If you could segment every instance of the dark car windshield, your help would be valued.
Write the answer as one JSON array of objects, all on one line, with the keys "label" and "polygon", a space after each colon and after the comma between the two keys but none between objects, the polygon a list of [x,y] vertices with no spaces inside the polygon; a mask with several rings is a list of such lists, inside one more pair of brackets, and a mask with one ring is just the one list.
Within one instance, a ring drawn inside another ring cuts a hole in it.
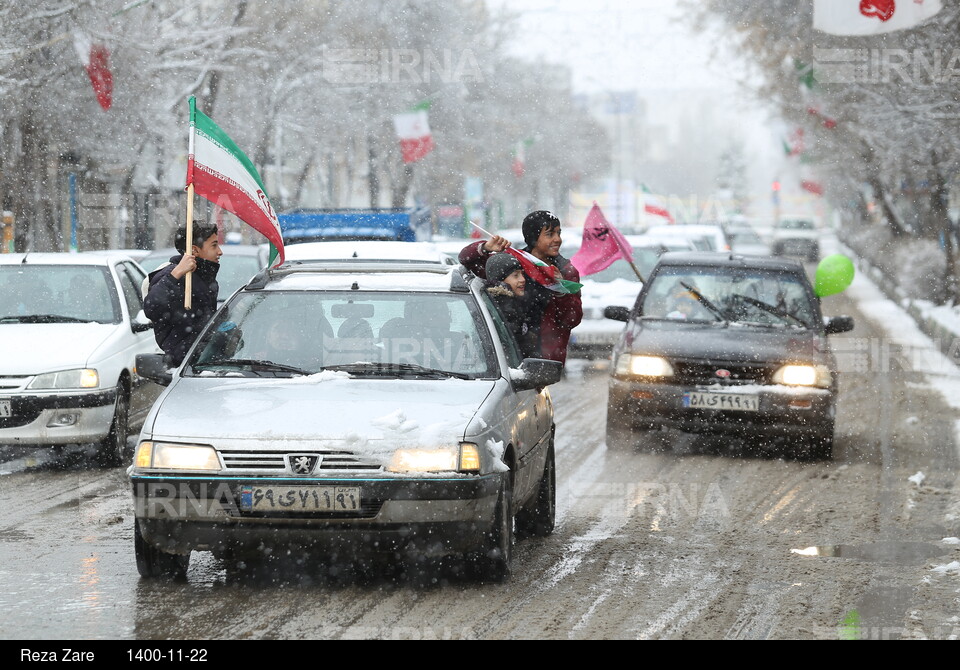
[{"label": "dark car windshield", "polygon": [[0,323],[58,323],[81,322],[118,323],[122,320],[119,299],[108,268],[100,265],[32,265],[28,263],[0,266]]},{"label": "dark car windshield", "polygon": [[261,291],[240,294],[226,306],[204,336],[190,361],[193,375],[203,374],[283,377],[329,371],[344,371],[356,376],[422,378],[487,378],[497,376],[492,342],[472,296],[426,293],[365,293],[329,291]]},{"label": "dark car windshield", "polygon": [[788,326],[810,328],[816,323],[815,310],[805,278],[796,274],[757,269],[714,267],[668,266],[660,269],[651,280],[639,312],[643,318],[749,324],[764,326]]}]

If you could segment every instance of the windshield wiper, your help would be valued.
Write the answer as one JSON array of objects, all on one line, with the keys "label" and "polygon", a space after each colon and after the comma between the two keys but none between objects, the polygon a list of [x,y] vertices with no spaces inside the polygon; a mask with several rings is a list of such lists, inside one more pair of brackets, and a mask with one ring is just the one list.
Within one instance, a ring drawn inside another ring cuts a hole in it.
[{"label": "windshield wiper", "polygon": [[431,368],[414,364],[400,363],[390,363],[356,362],[356,363],[326,366],[321,370],[344,371],[352,374],[377,373],[384,373],[392,375],[399,373],[405,373],[423,377],[440,378],[452,377],[462,379],[472,379],[467,374]]},{"label": "windshield wiper", "polygon": [[684,282],[679,283],[685,288],[705,307],[714,314],[718,321],[726,323],[727,319],[723,311],[705,297],[694,287]]},{"label": "windshield wiper", "polygon": [[194,369],[219,368],[248,368],[252,371],[257,372],[287,372],[302,375],[309,375],[313,373],[294,366],[287,365],[264,360],[252,359],[214,359],[191,365]]},{"label": "windshield wiper", "polygon": [[754,298],[740,294],[734,294],[731,296],[739,299],[764,311],[784,319],[792,319],[804,328],[809,329],[809,325],[805,323],[802,319],[786,311]]},{"label": "windshield wiper", "polygon": [[39,315],[13,315],[0,317],[0,322],[33,323],[89,323],[95,321],[92,319],[85,319],[61,315],[47,314],[41,314]]}]

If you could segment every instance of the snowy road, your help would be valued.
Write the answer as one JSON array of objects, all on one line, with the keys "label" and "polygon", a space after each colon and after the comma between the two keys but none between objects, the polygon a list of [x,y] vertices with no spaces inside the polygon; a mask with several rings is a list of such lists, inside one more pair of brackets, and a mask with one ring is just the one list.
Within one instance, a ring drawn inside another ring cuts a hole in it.
[{"label": "snowy road", "polygon": [[827,299],[827,312],[854,314],[858,329],[834,340],[844,365],[834,461],[807,463],[747,452],[739,445],[681,436],[662,454],[608,452],[603,444],[606,392],[605,372],[571,366],[571,375],[552,390],[557,405],[558,527],[552,537],[517,544],[512,581],[503,585],[478,584],[461,578],[439,565],[357,572],[349,565],[304,566],[291,561],[250,573],[229,571],[206,554],[195,554],[186,583],[140,582],[134,564],[131,502],[123,470],[99,471],[78,457],[58,459],[33,451],[3,454],[0,483],[0,639],[81,639],[539,638],[720,639],[879,637],[948,637],[960,635],[958,557],[958,492],[957,411],[946,403],[956,370],[930,367],[921,341],[904,342],[871,323],[857,303],[890,325],[890,303],[876,302],[869,286],[855,286],[847,296]]}]

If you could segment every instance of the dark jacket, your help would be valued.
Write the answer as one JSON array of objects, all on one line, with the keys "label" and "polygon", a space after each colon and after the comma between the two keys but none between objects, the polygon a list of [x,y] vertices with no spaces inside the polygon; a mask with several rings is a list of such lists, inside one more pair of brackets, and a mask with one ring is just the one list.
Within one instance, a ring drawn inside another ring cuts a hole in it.
[{"label": "dark jacket", "polygon": [[[537,357],[565,362],[570,332],[583,319],[582,303],[580,294],[559,294],[544,287],[528,276],[523,300],[526,319],[531,326],[532,336],[537,343],[536,349],[539,353]],[[485,265],[490,253],[483,250],[484,240],[467,245],[459,254],[459,260],[464,266],[476,275],[485,279]],[[579,282],[579,273],[568,259],[559,256],[547,262],[558,267],[563,278],[573,281]]]},{"label": "dark jacket", "polygon": [[534,334],[535,330],[528,321],[529,316],[526,312],[524,298],[516,295],[510,287],[505,282],[488,282],[486,290],[492,301],[499,311],[504,323],[513,334],[516,340],[523,358],[540,358],[539,344]]},{"label": "dark jacket", "polygon": [[144,300],[144,314],[154,323],[154,332],[157,343],[168,357],[172,365],[179,365],[199,333],[216,312],[219,287],[216,279],[219,263],[198,258],[192,281],[192,309],[184,310],[185,278],[176,279],[170,274],[183,257],[178,255],[170,259],[170,263],[149,274],[149,290]]}]

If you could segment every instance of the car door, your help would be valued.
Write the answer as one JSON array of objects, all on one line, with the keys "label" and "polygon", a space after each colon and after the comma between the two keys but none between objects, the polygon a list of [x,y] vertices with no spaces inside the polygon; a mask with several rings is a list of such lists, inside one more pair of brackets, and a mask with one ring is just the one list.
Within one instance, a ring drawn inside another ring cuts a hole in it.
[{"label": "car door", "polygon": [[[128,369],[135,370],[135,355],[143,353],[156,353],[160,351],[156,343],[152,326],[139,325],[134,321],[144,305],[140,290],[141,283],[146,276],[139,266],[130,262],[122,261],[114,267],[127,314],[124,334],[127,363]],[[134,372],[131,381],[130,416],[134,421],[144,417],[163,388],[141,377]]]},{"label": "car door", "polygon": [[[547,442],[545,438],[551,419],[548,390],[510,390],[504,395],[502,413],[510,427],[518,460],[514,475],[514,487],[515,499],[522,502],[530,496],[538,484],[545,460]],[[503,348],[508,368],[506,375],[509,382],[510,369],[518,369],[523,360],[513,334],[503,321],[499,311],[483,292],[485,303],[490,313]]]}]

